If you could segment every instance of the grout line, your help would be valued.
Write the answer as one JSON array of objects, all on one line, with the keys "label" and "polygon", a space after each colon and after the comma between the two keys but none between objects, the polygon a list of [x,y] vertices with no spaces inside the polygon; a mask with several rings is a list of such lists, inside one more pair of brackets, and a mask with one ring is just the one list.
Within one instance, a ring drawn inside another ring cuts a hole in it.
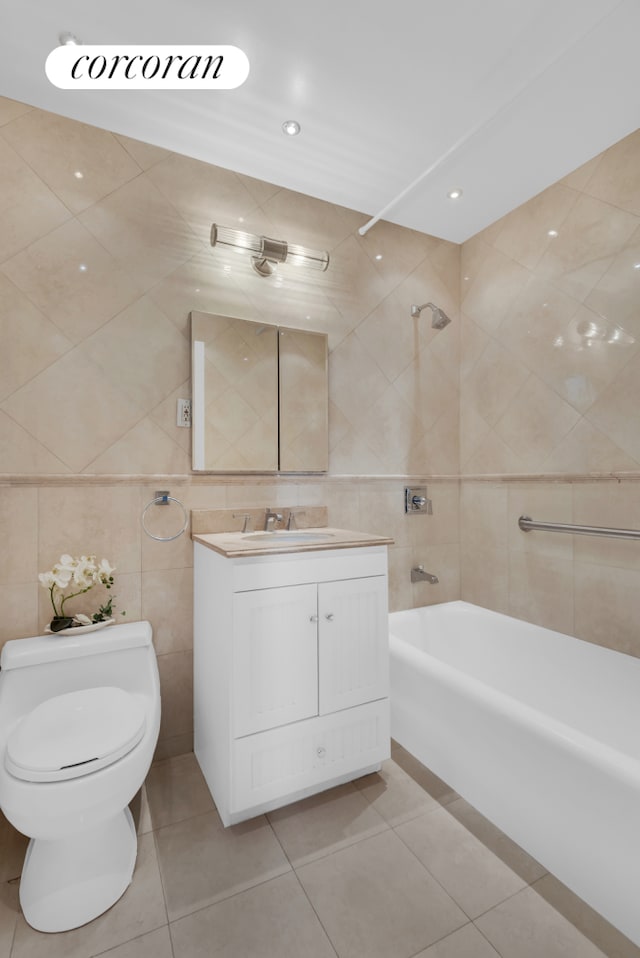
[{"label": "grout line", "polygon": [[293,868],[293,873],[297,882],[301,889],[326,937],[329,944],[337,958],[340,958],[339,953],[330,936],[328,931],[309,896],[295,868]]},{"label": "grout line", "polygon": [[[164,909],[167,925],[169,924],[169,916],[163,871],[161,863],[161,859],[158,846],[156,834],[156,830],[152,829],[151,833],[158,872],[160,880],[163,898]],[[141,836],[137,836],[139,841]]]},{"label": "grout line", "polygon": [[[166,924],[160,925],[147,931],[133,937],[100,952],[96,952],[92,953],[91,958],[100,958],[104,955],[108,955],[116,951],[124,946],[140,940],[148,935],[165,928],[169,929],[168,921]],[[93,919],[95,922],[97,919]]]},{"label": "grout line", "polygon": [[419,958],[433,947],[445,941],[463,929],[473,925],[473,921],[469,920],[462,925],[434,941],[425,949],[421,949],[409,958]]},{"label": "grout line", "polygon": [[231,891],[227,894],[223,894],[211,901],[199,905],[188,911],[173,918],[169,918],[168,923],[170,929],[173,924],[188,919],[201,912],[206,911],[222,903],[241,895],[251,892],[256,889],[271,882],[276,881],[290,874],[294,873],[294,869],[290,869],[279,874],[271,875],[255,882]]}]

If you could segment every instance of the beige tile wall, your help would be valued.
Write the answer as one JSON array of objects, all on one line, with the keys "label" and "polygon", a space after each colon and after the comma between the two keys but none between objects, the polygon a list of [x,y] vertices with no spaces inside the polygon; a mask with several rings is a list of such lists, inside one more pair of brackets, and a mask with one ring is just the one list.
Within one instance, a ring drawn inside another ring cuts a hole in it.
[{"label": "beige tile wall", "polygon": [[[542,520],[640,529],[640,419],[640,130],[462,245],[462,322],[460,384],[460,451],[463,479],[461,487],[461,595],[467,600],[639,656],[640,542],[522,531],[516,525],[521,513]],[[533,483],[516,480],[517,474],[541,477]],[[470,477],[493,476],[496,482]]]},{"label": "beige tile wall", "polygon": [[[176,398],[190,395],[189,311],[196,309],[327,332],[330,346],[330,473],[340,474],[458,473],[458,322],[439,332],[409,314],[412,303],[434,300],[456,319],[459,305],[459,246],[383,222],[363,238],[356,232],[367,216],[35,109],[14,110],[6,100],[0,114],[0,209],[4,229],[0,247],[0,334],[11,347],[0,356],[0,443],[3,473],[189,474],[189,434],[175,425]],[[323,274],[284,265],[272,279],[260,278],[247,258],[210,249],[209,234],[212,220],[330,251],[331,268]]]},{"label": "beige tile wall", "polygon": [[[166,756],[192,749],[192,547],[188,532],[172,542],[157,542],[143,533],[140,515],[155,494],[159,483],[103,480],[88,484],[65,479],[0,486],[0,525],[4,543],[0,555],[0,646],[8,639],[39,634],[52,615],[47,590],[38,584],[37,572],[47,570],[64,550],[74,554],[93,552],[116,565],[115,581],[116,613],[126,611],[127,620],[149,619],[153,626],[162,686],[163,715],[158,754]],[[329,525],[394,536],[395,542],[389,551],[391,609],[399,609],[457,598],[459,590],[458,480],[430,482],[428,491],[433,500],[434,515],[406,516],[403,510],[404,479],[376,479],[324,478],[206,481],[183,476],[162,485],[188,509],[220,508],[239,512],[249,508],[327,505]],[[155,535],[171,535],[182,526],[182,514],[176,503],[165,507],[152,506],[144,517],[148,530]],[[440,577],[437,585],[410,582],[410,566],[421,563]],[[75,610],[94,611],[98,604],[91,593],[76,601]],[[234,525],[242,528],[241,518]]]},{"label": "beige tile wall", "polygon": [[584,474],[640,470],[640,433],[637,416],[640,386],[640,130],[465,243],[462,248],[461,425],[461,469],[464,474],[510,474],[535,473]]},{"label": "beige tile wall", "polygon": [[461,595],[465,600],[621,651],[640,657],[640,542],[535,531],[524,533],[518,528],[517,519],[523,514],[542,521],[640,529],[640,479],[584,479],[569,481],[461,481]]},{"label": "beige tile wall", "polygon": [[[460,597],[640,655],[634,629],[638,546],[518,532],[515,513],[598,524],[636,525],[637,479],[573,481],[568,477],[640,472],[640,433],[637,426],[640,253],[640,133],[625,140],[460,247],[382,222],[363,238],[356,232],[367,216],[0,98],[0,336],[0,519],[4,546],[0,559],[1,641],[38,632],[48,619],[47,598],[36,578],[62,551],[103,553],[116,564],[118,609],[152,620],[162,676],[164,713],[159,754],[185,752],[191,744],[191,545],[186,535],[172,543],[156,543],[141,532],[140,513],[157,488],[169,488],[188,508],[262,508],[275,505],[326,504],[330,523],[395,536],[390,555],[390,603],[392,610]],[[176,398],[190,395],[188,312],[194,308],[328,332],[330,347],[330,476],[242,480],[194,477],[190,471],[190,434],[174,426]],[[207,245],[211,220],[331,250],[331,269],[319,275],[283,268],[272,282],[258,278],[243,259],[224,260]],[[405,476],[427,478],[435,515],[406,518],[401,507]],[[441,333],[410,317],[411,302],[437,301],[455,321]],[[409,570],[417,562],[439,576],[438,586],[410,583]],[[179,523],[178,514],[151,512],[159,532]],[[551,474],[558,480],[521,482],[515,476]]]},{"label": "beige tile wall", "polygon": [[[3,546],[0,556],[0,641],[38,633],[49,619],[48,597],[36,579],[62,552],[103,554],[117,566],[117,609],[152,621],[163,686],[162,755],[188,750],[191,741],[192,559],[187,535],[173,543],[156,543],[141,532],[140,512],[158,488],[169,488],[188,508],[263,508],[274,505],[326,504],[331,524],[396,536],[390,559],[392,608],[456,597],[459,589],[457,481],[433,485],[434,517],[404,517],[403,480],[366,477],[458,473],[458,385],[459,321],[436,334],[427,319],[411,319],[410,304],[433,300],[458,319],[460,247],[383,222],[363,238],[356,232],[367,216],[95,128],[0,98],[0,339],[0,524]],[[224,481],[191,477],[189,432],[175,426],[176,398],[191,396],[188,314],[194,309],[318,330],[330,336],[330,479]],[[223,257],[208,244],[212,220],[330,251],[331,267],[324,275],[284,266],[271,281],[257,277],[244,257]],[[440,576],[439,586],[410,585],[410,565],[421,561]],[[159,533],[179,527],[178,513],[154,510],[149,517]],[[172,480],[144,483],[144,475],[168,475]]]}]

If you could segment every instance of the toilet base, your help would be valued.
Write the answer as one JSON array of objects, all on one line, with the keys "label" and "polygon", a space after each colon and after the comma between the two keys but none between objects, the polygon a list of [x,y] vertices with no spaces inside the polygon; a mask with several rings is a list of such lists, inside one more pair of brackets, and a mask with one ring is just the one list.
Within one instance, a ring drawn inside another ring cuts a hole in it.
[{"label": "toilet base", "polygon": [[61,932],[80,926],[99,916],[118,900],[131,882],[137,854],[137,836],[131,813],[127,807],[116,816],[87,831],[58,840],[31,839],[26,853],[20,885],[20,903],[26,920],[34,929],[44,932]]}]

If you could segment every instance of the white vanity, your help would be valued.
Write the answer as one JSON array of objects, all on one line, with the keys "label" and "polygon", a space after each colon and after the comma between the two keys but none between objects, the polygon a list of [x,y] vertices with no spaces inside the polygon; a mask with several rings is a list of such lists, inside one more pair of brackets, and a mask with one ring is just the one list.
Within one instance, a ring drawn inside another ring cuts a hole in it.
[{"label": "white vanity", "polygon": [[223,533],[194,536],[194,647],[195,753],[225,827],[377,769],[389,755],[387,545],[393,540],[344,530],[325,528],[268,534]]}]

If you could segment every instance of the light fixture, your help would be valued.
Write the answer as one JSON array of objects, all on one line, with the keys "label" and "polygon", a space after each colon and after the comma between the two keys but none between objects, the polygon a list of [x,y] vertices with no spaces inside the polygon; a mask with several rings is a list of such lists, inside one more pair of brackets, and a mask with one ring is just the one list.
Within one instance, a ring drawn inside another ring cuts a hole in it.
[{"label": "light fixture", "polygon": [[213,247],[220,246],[233,251],[252,256],[253,267],[262,277],[271,276],[279,263],[289,263],[323,271],[327,270],[329,263],[329,252],[314,250],[305,247],[223,226],[213,223],[211,230],[211,243]]},{"label": "light fixture", "polygon": [[456,188],[449,191],[447,195],[449,199],[455,200],[459,198],[463,195],[463,190],[459,188]]},{"label": "light fixture", "polygon": [[556,238],[558,235],[558,231],[554,229],[549,229],[547,235],[552,238]]},{"label": "light fixture", "polygon": [[80,45],[79,39],[72,33],[68,31],[63,31],[65,32],[60,33],[58,38],[60,45]]},{"label": "light fixture", "polygon": [[295,136],[299,134],[301,130],[300,124],[295,120],[286,120],[282,125],[282,129],[285,134],[289,136]]}]

